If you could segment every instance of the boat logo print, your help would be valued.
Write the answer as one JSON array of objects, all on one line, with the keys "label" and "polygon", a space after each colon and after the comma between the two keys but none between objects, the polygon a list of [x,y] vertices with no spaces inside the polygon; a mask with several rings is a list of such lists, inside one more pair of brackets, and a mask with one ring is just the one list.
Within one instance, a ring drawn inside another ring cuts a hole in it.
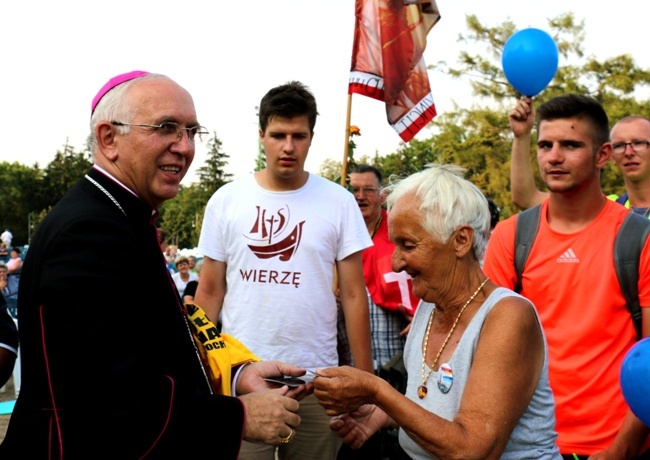
[{"label": "boat logo print", "polygon": [[298,249],[301,240],[302,232],[302,228],[305,221],[300,222],[292,227],[290,210],[288,204],[273,212],[256,205],[257,215],[249,234],[244,236],[252,242],[247,245],[259,259],[269,259],[278,256],[281,261],[288,261]]}]

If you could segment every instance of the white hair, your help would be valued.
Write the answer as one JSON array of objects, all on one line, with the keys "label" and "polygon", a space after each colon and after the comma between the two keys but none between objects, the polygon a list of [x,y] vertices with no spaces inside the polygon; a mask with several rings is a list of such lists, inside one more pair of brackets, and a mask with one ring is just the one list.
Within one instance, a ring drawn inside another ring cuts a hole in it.
[{"label": "white hair", "polygon": [[483,193],[471,182],[463,178],[464,168],[454,165],[429,164],[424,170],[407,177],[388,187],[389,192],[387,203],[389,211],[398,200],[409,194],[414,194],[420,201],[420,211],[422,215],[422,227],[433,236],[445,243],[459,226],[467,225],[474,229],[474,236],[472,246],[475,257],[479,260],[483,257],[489,236],[490,226],[490,215],[488,202]]}]

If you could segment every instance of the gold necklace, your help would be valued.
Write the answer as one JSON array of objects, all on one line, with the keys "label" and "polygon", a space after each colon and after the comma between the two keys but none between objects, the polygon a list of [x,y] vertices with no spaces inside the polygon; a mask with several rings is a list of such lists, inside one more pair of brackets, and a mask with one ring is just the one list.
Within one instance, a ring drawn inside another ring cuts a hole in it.
[{"label": "gold necklace", "polygon": [[373,239],[382,221],[382,214],[380,213],[379,217],[370,236],[371,236],[371,239]]},{"label": "gold necklace", "polygon": [[423,399],[426,395],[428,391],[426,385],[427,380],[433,371],[457,324],[466,307],[470,304],[489,280],[487,277],[479,286],[477,289],[470,297],[460,310],[448,334],[436,356],[432,365],[428,373],[425,376],[425,363],[429,334],[434,315],[435,315],[435,304],[430,316],[425,335],[422,351],[422,384],[418,387],[417,392],[419,398]]}]

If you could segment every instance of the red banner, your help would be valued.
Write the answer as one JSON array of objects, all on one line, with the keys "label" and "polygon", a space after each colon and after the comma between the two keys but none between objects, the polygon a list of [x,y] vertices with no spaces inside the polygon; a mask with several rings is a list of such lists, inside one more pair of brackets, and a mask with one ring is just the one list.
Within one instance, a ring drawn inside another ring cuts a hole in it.
[{"label": "red banner", "polygon": [[435,1],[413,0],[356,0],[356,19],[349,88],[349,93],[356,93],[386,102],[387,120],[405,142],[410,141],[422,128],[436,116],[435,106],[423,57],[427,33],[441,18]]}]

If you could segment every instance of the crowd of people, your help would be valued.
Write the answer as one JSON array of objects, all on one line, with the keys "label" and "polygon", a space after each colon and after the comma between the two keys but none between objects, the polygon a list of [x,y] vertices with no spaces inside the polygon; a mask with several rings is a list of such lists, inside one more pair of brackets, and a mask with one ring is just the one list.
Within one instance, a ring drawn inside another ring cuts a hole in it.
[{"label": "crowd of people", "polygon": [[21,251],[20,247],[12,247],[13,235],[9,229],[5,229],[0,235],[0,391],[5,391],[5,385],[11,376],[17,359],[18,339],[18,334],[15,320],[20,272],[22,266]]},{"label": "crowd of people", "polygon": [[3,388],[12,374],[17,356],[18,342],[18,334],[16,324],[10,312],[10,308],[8,304],[14,297],[17,291],[18,276],[8,276],[8,270],[7,266],[4,262],[0,262],[0,388]]},{"label": "crowd of people", "polygon": [[[297,80],[269,89],[259,105],[259,137],[266,156],[265,169],[222,186],[207,203],[196,257],[179,256],[168,245],[165,231],[154,226],[159,206],[176,195],[206,129],[199,124],[190,93],[166,76],[136,70],[110,79],[91,103],[92,168],[49,213],[36,232],[22,266],[18,301],[22,386],[0,453],[0,458],[119,458],[330,459],[648,459],[649,430],[627,407],[617,380],[623,358],[638,338],[615,267],[614,246],[617,234],[630,217],[648,224],[644,185],[650,178],[650,121],[635,116],[619,121],[610,132],[606,111],[593,98],[571,94],[555,98],[534,109],[530,98],[519,100],[509,116],[513,133],[512,198],[524,208],[539,205],[539,219],[522,273],[516,269],[517,215],[499,223],[499,209],[455,165],[433,165],[387,186],[377,168],[362,164],[351,170],[349,191],[304,169],[318,115],[315,96]],[[640,247],[637,290],[641,336],[650,335],[650,251]],[[600,171],[612,157],[624,176],[628,194],[607,200],[600,187]],[[548,192],[536,191],[528,154],[536,119],[537,159]],[[17,340],[0,347],[0,385],[14,363]],[[135,250],[142,255],[138,277],[118,266]],[[381,371],[402,362],[405,387],[397,387]],[[225,386],[215,385],[215,369],[233,380]],[[0,339],[15,330],[0,323]],[[205,358],[220,349],[217,360]]]}]

